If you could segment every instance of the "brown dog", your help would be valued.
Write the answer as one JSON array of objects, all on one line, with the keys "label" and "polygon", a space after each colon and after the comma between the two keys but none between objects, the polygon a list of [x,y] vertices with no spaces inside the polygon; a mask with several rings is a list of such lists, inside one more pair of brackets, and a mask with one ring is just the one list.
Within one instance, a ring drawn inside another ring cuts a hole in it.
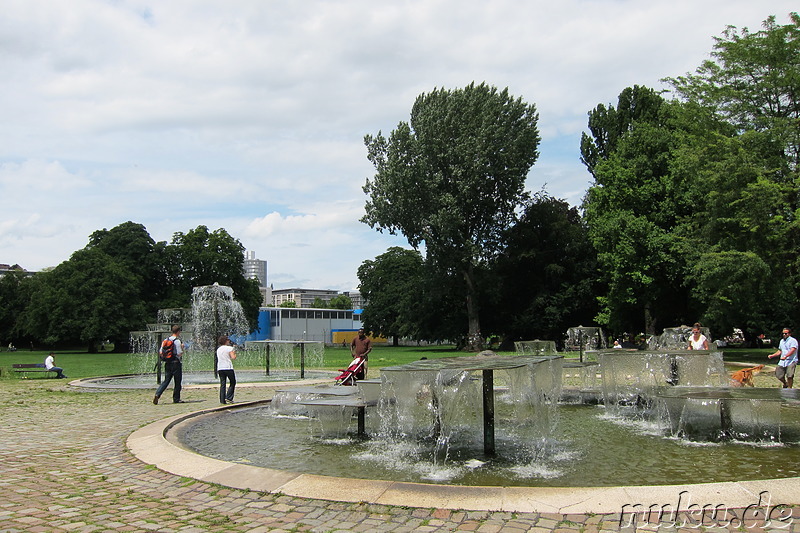
[{"label": "brown dog", "polygon": [[742,369],[732,374],[731,379],[732,385],[737,387],[746,386],[754,387],[753,379],[753,375],[759,373],[764,368],[763,364],[756,366]]}]

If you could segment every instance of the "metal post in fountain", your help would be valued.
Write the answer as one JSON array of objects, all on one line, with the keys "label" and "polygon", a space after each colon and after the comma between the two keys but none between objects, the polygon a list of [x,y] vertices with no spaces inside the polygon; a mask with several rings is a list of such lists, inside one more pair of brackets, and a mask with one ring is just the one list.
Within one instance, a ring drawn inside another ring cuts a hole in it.
[{"label": "metal post in fountain", "polygon": [[[433,439],[445,442],[448,438],[444,433],[452,420],[460,417],[463,404],[457,402],[463,391],[468,391],[470,381],[480,379],[480,415],[483,431],[483,448],[485,456],[494,456],[496,451],[495,426],[495,371],[504,371],[511,375],[508,381],[510,392],[527,401],[536,398],[542,401],[556,402],[560,393],[562,356],[499,356],[488,350],[476,356],[422,360],[404,365],[381,368],[383,413],[380,419],[387,421],[385,428],[393,432],[399,428],[399,432],[412,433],[413,425],[419,422],[405,417],[411,404],[421,405],[421,412],[427,412],[434,419],[428,423]],[[548,373],[547,379],[535,379],[537,368]]]},{"label": "metal post in fountain", "polygon": [[287,371],[295,366],[294,352],[296,347],[299,347],[299,357],[300,379],[305,379],[307,367],[319,368],[323,366],[325,347],[324,342],[320,341],[298,340],[271,340],[249,341],[248,346],[255,347],[264,354],[265,375],[270,376],[273,366]]}]

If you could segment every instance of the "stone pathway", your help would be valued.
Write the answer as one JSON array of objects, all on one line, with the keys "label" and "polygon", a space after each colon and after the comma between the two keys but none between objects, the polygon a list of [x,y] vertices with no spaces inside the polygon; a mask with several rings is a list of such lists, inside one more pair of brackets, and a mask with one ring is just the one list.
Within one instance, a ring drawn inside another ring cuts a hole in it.
[{"label": "stone pathway", "polygon": [[[251,532],[296,531],[433,532],[444,531],[504,532],[682,531],[800,531],[800,509],[783,510],[787,520],[767,524],[752,513],[741,522],[739,510],[721,520],[698,523],[699,515],[657,520],[642,516],[633,517],[616,515],[562,515],[558,514],[458,511],[424,508],[387,506],[323,501],[233,489],[167,474],[141,462],[127,451],[124,441],[133,430],[158,419],[215,405],[217,389],[187,390],[184,397],[194,403],[152,405],[152,391],[76,389],[59,380],[22,380],[4,379],[0,381],[0,532],[113,532],[142,531],[168,532],[233,531]],[[237,391],[237,401],[261,400],[268,394],[264,389],[246,388]]]}]

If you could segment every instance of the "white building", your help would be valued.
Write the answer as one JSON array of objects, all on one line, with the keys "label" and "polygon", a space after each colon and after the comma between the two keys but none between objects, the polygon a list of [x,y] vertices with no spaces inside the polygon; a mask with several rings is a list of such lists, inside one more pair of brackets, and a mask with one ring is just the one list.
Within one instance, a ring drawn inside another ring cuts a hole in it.
[{"label": "white building", "polygon": [[290,288],[288,289],[272,289],[272,306],[277,307],[288,301],[295,301],[295,308],[311,308],[316,298],[318,298],[326,303],[339,294],[337,290],[313,289]]}]

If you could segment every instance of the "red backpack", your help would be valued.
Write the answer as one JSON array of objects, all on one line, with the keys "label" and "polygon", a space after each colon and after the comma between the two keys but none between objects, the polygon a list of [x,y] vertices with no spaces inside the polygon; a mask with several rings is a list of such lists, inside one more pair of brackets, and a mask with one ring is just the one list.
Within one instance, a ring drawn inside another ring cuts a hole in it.
[{"label": "red backpack", "polygon": [[171,361],[177,358],[175,343],[171,338],[166,338],[162,343],[161,347],[159,351],[159,358],[163,361]]}]

